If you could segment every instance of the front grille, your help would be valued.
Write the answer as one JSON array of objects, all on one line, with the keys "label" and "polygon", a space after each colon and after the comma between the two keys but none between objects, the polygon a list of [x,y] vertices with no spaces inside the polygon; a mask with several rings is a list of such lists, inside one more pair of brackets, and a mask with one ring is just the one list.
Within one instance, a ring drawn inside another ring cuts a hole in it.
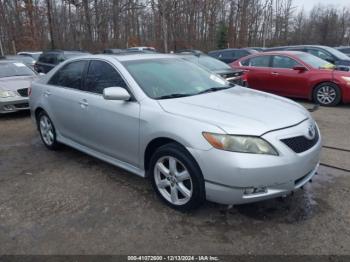
[{"label": "front grille", "polygon": [[24,88],[22,89],[18,89],[17,91],[20,96],[24,97],[28,97],[28,88]]},{"label": "front grille", "polygon": [[315,137],[312,139],[310,139],[304,136],[300,136],[284,139],[280,140],[284,143],[291,149],[296,153],[301,153],[306,151],[312,148],[317,143],[319,139],[319,135],[317,129],[315,131]]},{"label": "front grille", "polygon": [[21,103],[19,104],[15,104],[14,106],[19,109],[24,109],[29,108],[29,103]]}]

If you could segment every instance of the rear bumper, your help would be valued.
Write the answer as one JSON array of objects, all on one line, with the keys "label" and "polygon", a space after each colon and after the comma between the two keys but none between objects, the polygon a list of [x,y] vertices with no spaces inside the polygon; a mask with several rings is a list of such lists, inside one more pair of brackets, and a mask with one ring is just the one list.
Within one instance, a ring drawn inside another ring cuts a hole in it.
[{"label": "rear bumper", "polygon": [[29,110],[29,99],[26,97],[12,97],[8,98],[1,98],[0,103],[0,114],[10,113],[19,111],[24,110]]}]

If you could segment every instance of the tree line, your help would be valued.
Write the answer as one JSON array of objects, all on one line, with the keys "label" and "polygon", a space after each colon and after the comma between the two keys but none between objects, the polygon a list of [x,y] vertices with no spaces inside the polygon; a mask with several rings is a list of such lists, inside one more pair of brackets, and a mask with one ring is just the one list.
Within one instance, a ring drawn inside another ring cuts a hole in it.
[{"label": "tree line", "polygon": [[350,39],[350,9],[346,7],[338,7],[322,5],[316,5],[311,11],[307,12],[297,7],[292,0],[0,0],[0,42],[5,53],[24,50],[63,49],[81,49],[93,52],[99,51],[105,48],[123,48],[142,45],[151,46],[165,52],[187,48],[200,49],[206,51],[220,48],[257,46],[262,47],[296,44],[319,44],[332,46],[349,45]]}]

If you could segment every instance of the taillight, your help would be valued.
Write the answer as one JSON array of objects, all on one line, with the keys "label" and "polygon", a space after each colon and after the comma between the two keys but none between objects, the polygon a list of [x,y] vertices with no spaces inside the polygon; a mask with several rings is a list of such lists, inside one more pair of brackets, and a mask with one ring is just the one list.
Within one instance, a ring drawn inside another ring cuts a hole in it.
[{"label": "taillight", "polygon": [[31,96],[32,90],[32,88],[30,86],[28,89],[28,96]]}]

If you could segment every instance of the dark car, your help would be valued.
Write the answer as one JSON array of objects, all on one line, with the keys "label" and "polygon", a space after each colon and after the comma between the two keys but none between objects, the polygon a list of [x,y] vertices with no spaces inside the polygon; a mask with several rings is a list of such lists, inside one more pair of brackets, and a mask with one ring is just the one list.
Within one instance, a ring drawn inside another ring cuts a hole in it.
[{"label": "dark car", "polygon": [[250,48],[239,49],[229,48],[230,49],[225,49],[212,51],[208,52],[208,55],[215,58],[220,60],[228,64],[233,62],[243,57],[253,54],[257,53],[259,52],[255,50]]},{"label": "dark car", "polygon": [[200,65],[221,76],[231,83],[236,84],[242,85],[242,76],[244,72],[243,70],[237,69],[233,69],[228,65],[222,62],[221,61],[211,57],[203,54],[196,54],[196,55],[189,53],[186,54],[183,53],[178,55],[183,59]]},{"label": "dark car", "polygon": [[331,63],[335,65],[338,70],[349,71],[350,67],[350,57],[336,49],[331,47],[318,45],[298,45],[294,46],[285,46],[269,48],[265,49],[264,52],[275,51],[297,51],[306,52],[316,56]]},{"label": "dark car", "polygon": [[350,56],[350,46],[342,46],[334,48],[341,52],[347,55],[348,56]]},{"label": "dark car", "polygon": [[47,73],[57,65],[62,62],[68,59],[73,57],[80,56],[88,54],[87,52],[78,51],[74,51],[54,50],[49,50],[51,51],[46,51],[41,54],[38,60],[35,64],[34,66],[35,70],[39,73]]},{"label": "dark car", "polygon": [[118,54],[126,51],[123,49],[111,48],[109,49],[104,49],[102,53],[105,54]]}]

